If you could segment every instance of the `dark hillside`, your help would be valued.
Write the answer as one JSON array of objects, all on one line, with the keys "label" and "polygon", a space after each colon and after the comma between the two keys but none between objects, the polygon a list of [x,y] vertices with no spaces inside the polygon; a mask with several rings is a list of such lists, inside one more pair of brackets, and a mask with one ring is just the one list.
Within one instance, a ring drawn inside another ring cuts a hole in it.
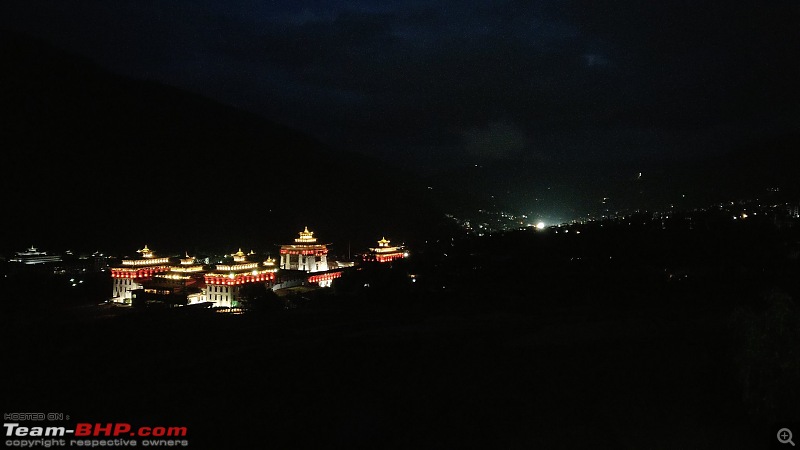
[{"label": "dark hillside", "polygon": [[[50,248],[65,246],[130,251],[146,243],[160,250],[180,252],[200,246],[227,248],[251,245],[266,251],[290,239],[306,225],[322,239],[339,244],[340,249],[370,245],[384,234],[394,239],[410,241],[440,226],[442,217],[432,193],[410,175],[352,152],[332,151],[315,139],[260,117],[175,88],[114,75],[83,58],[63,52],[26,36],[3,32],[0,46],[5,69],[0,76],[0,102],[5,119],[0,135],[4,151],[3,192],[14,192],[6,197],[6,222],[1,240],[5,251],[19,250],[22,242]],[[50,232],[55,225],[60,229],[57,236]]]}]

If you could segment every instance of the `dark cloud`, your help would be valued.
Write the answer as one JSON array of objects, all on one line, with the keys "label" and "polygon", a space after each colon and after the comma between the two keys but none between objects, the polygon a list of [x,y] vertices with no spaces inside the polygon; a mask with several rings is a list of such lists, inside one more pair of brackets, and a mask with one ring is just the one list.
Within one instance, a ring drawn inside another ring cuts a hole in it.
[{"label": "dark cloud", "polygon": [[502,121],[491,122],[485,127],[471,129],[463,131],[462,136],[466,150],[471,155],[478,157],[501,159],[512,158],[517,157],[528,145],[527,143],[528,139],[523,130],[518,127],[509,121],[501,120]]},{"label": "dark cloud", "polygon": [[698,143],[709,147],[727,145],[731,133],[743,139],[758,132],[777,133],[776,123],[786,124],[798,117],[797,58],[800,51],[797,3],[788,1],[706,2],[582,1],[492,1],[480,3],[441,1],[338,1],[258,2],[253,1],[147,2],[121,0],[113,2],[3,2],[1,26],[23,30],[88,56],[116,71],[178,85],[253,110],[339,146],[415,164],[531,156],[553,158],[625,158],[687,155],[701,150]]}]

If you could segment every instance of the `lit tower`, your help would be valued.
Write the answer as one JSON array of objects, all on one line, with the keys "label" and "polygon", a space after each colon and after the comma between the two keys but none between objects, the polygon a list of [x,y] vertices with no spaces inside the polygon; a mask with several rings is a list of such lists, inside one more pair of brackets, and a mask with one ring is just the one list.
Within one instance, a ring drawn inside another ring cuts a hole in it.
[{"label": "lit tower", "polygon": [[280,268],[286,270],[299,270],[307,272],[319,272],[328,270],[327,256],[327,244],[317,244],[312,232],[305,226],[304,231],[299,233],[299,238],[295,238],[295,244],[290,244],[282,245],[280,252],[281,257],[280,262]]},{"label": "lit tower", "polygon": [[160,258],[156,258],[154,253],[145,245],[143,249],[136,251],[142,255],[136,259],[123,259],[121,265],[116,267],[111,267],[111,276],[113,280],[112,293],[112,301],[116,303],[129,304],[132,302],[131,291],[142,288],[142,283],[151,279],[155,274],[169,271],[171,268],[170,259],[166,257]]},{"label": "lit tower", "polygon": [[408,253],[403,246],[391,246],[389,240],[386,240],[385,237],[378,241],[378,246],[376,247],[369,248],[369,252],[363,256],[364,261],[371,262],[376,262],[383,263],[390,262],[407,257]]},{"label": "lit tower", "polygon": [[234,263],[227,265],[216,265],[214,270],[205,273],[206,293],[206,301],[212,302],[214,306],[234,308],[239,306],[240,291],[243,286],[252,283],[260,283],[269,284],[274,282],[277,270],[274,260],[270,258],[262,262],[252,262],[247,260],[248,256],[240,250],[233,255]]}]

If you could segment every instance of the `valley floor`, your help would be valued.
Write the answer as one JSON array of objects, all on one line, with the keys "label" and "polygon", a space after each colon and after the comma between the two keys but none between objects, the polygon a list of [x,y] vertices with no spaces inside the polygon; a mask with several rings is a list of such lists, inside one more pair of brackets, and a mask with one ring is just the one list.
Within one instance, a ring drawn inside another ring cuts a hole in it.
[{"label": "valley floor", "polygon": [[3,384],[4,412],[63,412],[80,422],[128,422],[136,425],[187,426],[191,448],[463,448],[754,449],[767,447],[766,435],[750,421],[742,404],[731,353],[730,310],[714,309],[689,313],[668,308],[608,313],[578,309],[516,315],[505,313],[414,313],[383,310],[291,310],[272,314],[228,316],[204,312],[178,313],[171,311],[113,314],[106,305],[72,310],[85,320],[65,314],[8,318],[3,331],[6,363]]}]

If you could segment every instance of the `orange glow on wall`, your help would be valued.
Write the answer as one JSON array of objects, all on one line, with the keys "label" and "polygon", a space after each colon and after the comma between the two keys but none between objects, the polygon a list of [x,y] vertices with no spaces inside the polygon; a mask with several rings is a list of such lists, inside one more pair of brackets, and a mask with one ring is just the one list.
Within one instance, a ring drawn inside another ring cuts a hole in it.
[{"label": "orange glow on wall", "polygon": [[213,274],[205,275],[205,282],[209,285],[237,285],[260,282],[265,282],[275,280],[275,272],[267,272],[265,273],[261,273],[254,275],[251,273],[243,273],[234,275],[234,279],[227,275]]},{"label": "orange glow on wall", "polygon": [[396,252],[398,253],[380,254],[368,254],[364,255],[364,261],[370,261],[382,263],[389,262],[404,258],[405,256],[403,252]]},{"label": "orange glow on wall", "polygon": [[308,278],[308,283],[318,283],[322,281],[329,281],[341,277],[342,273],[341,270],[337,272],[333,272],[322,274],[317,275],[313,275]]},{"label": "orange glow on wall", "polygon": [[144,278],[150,278],[155,274],[169,271],[171,267],[165,266],[156,266],[152,267],[145,267],[140,269],[118,268],[111,268],[111,278],[117,278],[135,279]]}]

